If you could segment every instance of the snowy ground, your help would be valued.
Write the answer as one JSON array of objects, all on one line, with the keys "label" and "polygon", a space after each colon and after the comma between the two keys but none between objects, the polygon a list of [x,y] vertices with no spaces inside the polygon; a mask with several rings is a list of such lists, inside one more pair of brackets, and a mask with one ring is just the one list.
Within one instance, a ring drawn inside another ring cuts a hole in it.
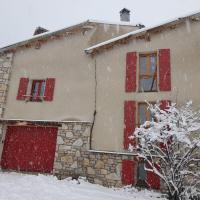
[{"label": "snowy ground", "polygon": [[159,194],[148,191],[142,191],[138,192],[137,190],[130,188],[115,189],[113,188],[106,188],[101,186],[88,183],[81,179],[78,181],[67,179],[61,181],[52,176],[38,175],[39,176],[32,175],[28,175],[13,173],[0,173],[0,200],[135,200],[161,200],[161,198],[158,199]]}]

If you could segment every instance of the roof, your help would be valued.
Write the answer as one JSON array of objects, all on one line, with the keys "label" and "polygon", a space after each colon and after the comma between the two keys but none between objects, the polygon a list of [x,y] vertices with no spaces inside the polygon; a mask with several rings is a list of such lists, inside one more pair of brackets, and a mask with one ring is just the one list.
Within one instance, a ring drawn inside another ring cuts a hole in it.
[{"label": "roof", "polygon": [[35,35],[27,39],[23,40],[19,42],[14,43],[4,47],[0,48],[0,53],[4,52],[5,51],[11,50],[13,48],[20,46],[22,46],[30,42],[45,38],[50,36],[54,36],[55,35],[63,32],[68,31],[75,29],[79,27],[84,27],[82,26],[87,25],[91,23],[102,24],[114,25],[125,26],[132,26],[136,27],[137,26],[127,22],[111,22],[107,21],[93,20],[86,20],[86,21],[70,26],[60,29],[54,31],[50,31],[37,35]]},{"label": "roof", "polygon": [[102,47],[107,47],[105,46],[111,45],[115,43],[131,36],[137,36],[146,33],[146,32],[156,28],[164,26],[170,24],[178,22],[183,19],[194,16],[199,15],[198,18],[199,21],[200,19],[200,9],[199,11],[193,12],[183,16],[170,20],[164,22],[148,27],[144,28],[129,32],[120,36],[118,36],[114,38],[107,40],[98,44],[92,46],[86,49],[85,50],[86,53],[92,53],[96,50]]}]

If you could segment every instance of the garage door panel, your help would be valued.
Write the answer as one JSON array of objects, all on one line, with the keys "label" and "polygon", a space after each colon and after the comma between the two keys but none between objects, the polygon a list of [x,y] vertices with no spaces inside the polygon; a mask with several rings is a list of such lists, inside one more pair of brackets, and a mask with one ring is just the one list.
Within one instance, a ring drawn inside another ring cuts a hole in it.
[{"label": "garage door panel", "polygon": [[16,126],[10,126],[7,131],[4,146],[2,157],[2,163],[1,161],[2,168],[16,170],[24,171],[41,172],[45,172],[47,173],[52,172],[56,146],[57,128],[55,127],[46,127]]}]

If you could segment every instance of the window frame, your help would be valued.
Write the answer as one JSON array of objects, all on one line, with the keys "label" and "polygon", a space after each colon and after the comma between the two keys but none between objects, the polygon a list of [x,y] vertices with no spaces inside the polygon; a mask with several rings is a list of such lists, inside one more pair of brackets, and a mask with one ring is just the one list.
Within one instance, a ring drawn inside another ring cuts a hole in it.
[{"label": "window frame", "polygon": [[[147,105],[148,108],[148,104],[146,102],[142,101],[141,102],[137,102],[137,120],[135,121],[137,121],[136,125],[138,128],[141,124],[140,123],[140,118],[139,105],[144,104],[142,105]],[[154,101],[152,101],[148,103],[152,104],[156,104],[156,102]],[[146,117],[147,111],[146,109],[145,115]],[[150,113],[149,116],[151,115]]]},{"label": "window frame", "polygon": [[[137,177],[136,186],[145,188],[149,188],[148,185],[147,175],[147,171],[145,169],[146,162],[142,159],[140,159],[138,160],[137,169]],[[140,179],[140,172],[139,174],[140,170],[140,164],[142,164],[144,168],[145,174],[145,179],[144,180]]]},{"label": "window frame", "polygon": [[[159,90],[158,84],[159,80],[159,64],[158,51],[151,51],[147,52],[139,52],[138,55],[138,81],[137,80],[138,86],[138,90],[136,90],[140,93],[156,92],[160,91]],[[148,56],[152,56],[150,55],[155,55],[156,59],[156,71],[155,75],[141,75],[140,73],[141,69],[140,62],[140,57],[142,56],[146,57]],[[156,90],[152,90],[146,91],[140,89],[140,84],[141,86],[140,81],[142,76],[145,76],[156,77]]]},{"label": "window frame", "polygon": [[[44,97],[46,83],[46,79],[32,79],[31,82],[31,90],[29,91],[30,93],[30,101],[35,102],[39,102],[43,101]],[[39,84],[37,91],[36,90],[37,94],[35,95],[34,96],[35,91],[33,90],[35,90],[35,86],[38,82]],[[40,95],[42,90],[42,86],[43,88],[43,94],[42,96]]]}]

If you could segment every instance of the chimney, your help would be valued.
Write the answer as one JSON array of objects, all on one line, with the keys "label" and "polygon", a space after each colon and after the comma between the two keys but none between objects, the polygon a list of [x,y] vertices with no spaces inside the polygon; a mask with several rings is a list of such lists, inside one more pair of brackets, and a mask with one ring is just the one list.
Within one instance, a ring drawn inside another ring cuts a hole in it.
[{"label": "chimney", "polygon": [[123,8],[120,12],[120,21],[126,22],[130,22],[130,10],[129,10],[125,8]]},{"label": "chimney", "polygon": [[48,30],[39,26],[39,27],[36,28],[33,35],[37,35],[48,31]]}]

